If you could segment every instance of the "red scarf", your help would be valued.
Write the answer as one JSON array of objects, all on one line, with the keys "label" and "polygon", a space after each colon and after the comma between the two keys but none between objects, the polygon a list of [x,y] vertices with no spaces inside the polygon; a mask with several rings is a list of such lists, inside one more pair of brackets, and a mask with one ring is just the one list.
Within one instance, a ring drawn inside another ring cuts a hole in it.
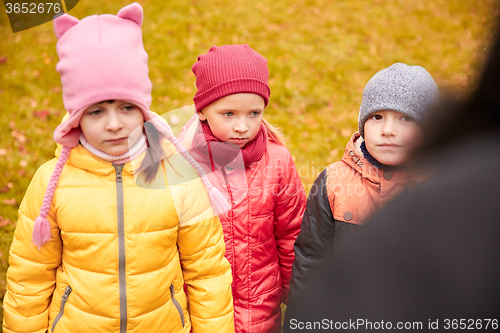
[{"label": "red scarf", "polygon": [[206,121],[200,121],[200,125],[193,139],[193,149],[200,154],[210,160],[213,172],[215,169],[214,162],[219,167],[223,167],[235,159],[241,150],[245,167],[249,167],[253,163],[261,160],[264,154],[268,137],[264,125],[262,124],[256,136],[241,148],[232,143],[222,142],[215,137]]}]

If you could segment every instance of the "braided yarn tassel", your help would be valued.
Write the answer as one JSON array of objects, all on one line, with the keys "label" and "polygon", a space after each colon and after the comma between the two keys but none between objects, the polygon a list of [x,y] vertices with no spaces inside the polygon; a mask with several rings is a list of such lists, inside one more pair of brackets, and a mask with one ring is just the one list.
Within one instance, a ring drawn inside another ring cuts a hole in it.
[{"label": "braided yarn tassel", "polygon": [[54,193],[56,187],[63,168],[70,154],[71,148],[63,147],[61,153],[51,177],[45,193],[41,209],[40,210],[40,214],[35,220],[35,222],[32,237],[33,244],[40,250],[41,246],[51,239],[51,230],[50,223],[47,218],[51,206]]},{"label": "braided yarn tassel", "polygon": [[201,177],[206,187],[209,188],[206,183],[210,184],[210,188],[211,187],[208,191],[209,197],[213,208],[216,215],[219,215],[230,210],[230,208],[229,204],[221,192],[215,187],[211,184],[207,177],[203,174]]},{"label": "braided yarn tassel", "polygon": [[208,192],[209,197],[214,211],[217,216],[227,211],[231,208],[229,204],[221,192],[211,184],[200,165],[194,159],[185,149],[182,145],[177,139],[174,135],[170,135],[168,138],[174,145],[176,147],[177,151],[181,153],[183,157],[187,160],[196,171],[201,178]]}]

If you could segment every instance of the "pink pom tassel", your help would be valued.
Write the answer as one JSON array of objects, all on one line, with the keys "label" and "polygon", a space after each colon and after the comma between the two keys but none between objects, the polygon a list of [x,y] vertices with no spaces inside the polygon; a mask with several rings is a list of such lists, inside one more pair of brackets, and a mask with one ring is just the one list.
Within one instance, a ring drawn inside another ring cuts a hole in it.
[{"label": "pink pom tassel", "polygon": [[38,216],[35,221],[32,237],[33,244],[36,246],[40,249],[42,245],[51,239],[51,230],[50,223],[47,218],[41,217],[43,216]]},{"label": "pink pom tassel", "polygon": [[231,208],[229,204],[224,197],[217,188],[216,188],[212,186],[208,193],[213,208],[216,215],[219,215],[227,211]]}]

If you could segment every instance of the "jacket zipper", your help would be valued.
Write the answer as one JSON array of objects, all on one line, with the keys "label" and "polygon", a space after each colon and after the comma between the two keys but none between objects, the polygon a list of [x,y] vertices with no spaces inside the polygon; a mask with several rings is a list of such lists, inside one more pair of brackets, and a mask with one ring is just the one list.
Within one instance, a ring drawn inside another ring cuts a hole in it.
[{"label": "jacket zipper", "polygon": [[[222,172],[225,182],[226,186],[229,196],[231,204],[231,208],[228,212],[228,217],[231,221],[230,225],[231,229],[231,236],[232,242],[231,240],[232,258],[232,262],[230,263],[231,267],[235,267],[235,257],[234,240],[235,236],[234,233],[234,229],[232,221],[232,216],[233,200],[232,193],[230,185],[228,181],[227,175],[225,171],[225,167],[222,167]],[[232,270],[232,274],[235,274],[236,270]],[[232,288],[233,298],[234,296],[234,289]],[[233,279],[234,281],[234,277],[233,275]],[[233,284],[232,285],[234,288]]]},{"label": "jacket zipper", "polygon": [[122,171],[124,164],[117,165],[113,164],[116,172],[116,181],[117,203],[117,222],[118,240],[119,262],[119,284],[120,306],[120,333],[126,333],[127,329],[127,305],[126,290],[125,267],[125,247],[124,216],[124,203],[123,194]]},{"label": "jacket zipper", "polygon": [[231,203],[231,207],[232,207],[233,199],[231,189],[228,180],[227,175],[225,171],[225,166],[224,168],[223,166],[222,171],[226,185],[227,190],[230,198]]},{"label": "jacket zipper", "polygon": [[170,286],[170,288],[171,298],[180,315],[183,328],[185,325],[185,321],[184,314],[182,308],[180,304],[175,298],[175,291],[173,283]]},{"label": "jacket zipper", "polygon": [[65,290],[62,297],[61,303],[60,310],[53,323],[52,328],[52,332],[54,332],[56,325],[63,315],[64,311],[64,308],[67,301],[68,297],[71,293],[72,292],[72,288],[68,285]]},{"label": "jacket zipper", "polygon": [[[225,167],[221,168],[224,179],[229,196],[230,200],[231,205],[230,203],[231,208],[229,212],[228,210],[228,216],[232,221],[232,214],[233,200],[231,188],[229,183],[227,175],[225,171]],[[232,266],[230,267],[234,267],[234,230],[231,221],[231,232],[233,241],[232,244],[233,257],[233,261],[231,264]]]}]

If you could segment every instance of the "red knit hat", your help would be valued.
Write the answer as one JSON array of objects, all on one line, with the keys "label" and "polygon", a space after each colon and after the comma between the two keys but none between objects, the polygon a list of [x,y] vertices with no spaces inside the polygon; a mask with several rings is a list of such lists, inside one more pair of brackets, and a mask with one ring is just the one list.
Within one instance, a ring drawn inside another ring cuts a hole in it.
[{"label": "red knit hat", "polygon": [[201,110],[208,105],[217,100],[225,96],[238,93],[253,93],[262,96],[267,107],[270,95],[270,88],[268,84],[269,76],[269,72],[266,59],[250,48],[246,43],[242,45],[224,45],[220,47],[212,46],[206,54],[199,55],[196,63],[192,66],[192,70],[196,77],[196,85],[198,90],[193,99],[197,111]]}]

